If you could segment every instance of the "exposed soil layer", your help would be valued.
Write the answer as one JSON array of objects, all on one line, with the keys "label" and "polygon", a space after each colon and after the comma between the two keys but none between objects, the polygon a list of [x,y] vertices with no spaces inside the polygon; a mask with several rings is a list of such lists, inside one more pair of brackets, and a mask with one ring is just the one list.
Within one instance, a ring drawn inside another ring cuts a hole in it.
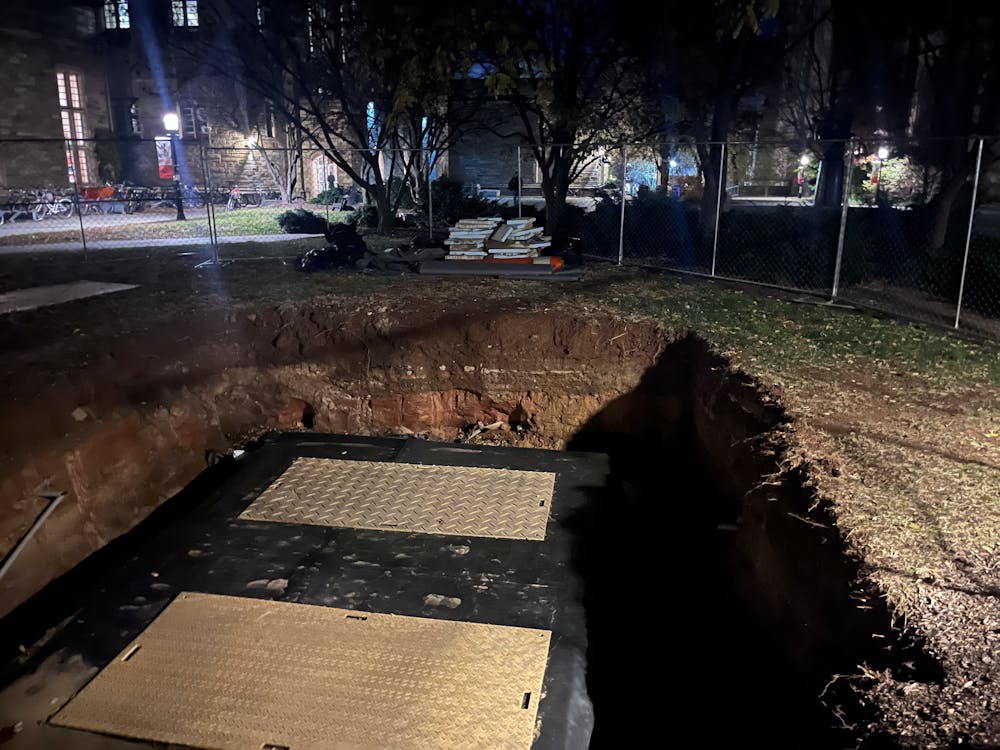
[{"label": "exposed soil layer", "polygon": [[2,550],[9,550],[45,505],[41,491],[66,491],[68,495],[2,583],[0,615],[135,524],[194,477],[205,465],[206,455],[221,454],[266,429],[310,428],[327,432],[378,434],[418,434],[449,441],[470,424],[496,425],[511,443],[558,448],[603,404],[627,390],[656,357],[668,336],[652,327],[605,318],[496,311],[474,316],[440,317],[428,324],[414,325],[409,314],[290,307],[207,321],[111,343],[96,359],[25,394],[25,383],[3,409],[1,486],[5,504],[0,515]]},{"label": "exposed soil layer", "polygon": [[712,352],[703,340],[608,316],[497,307],[485,313],[416,318],[405,311],[286,307],[207,320],[114,343],[80,369],[27,387],[20,380],[4,413],[0,541],[9,550],[44,505],[40,491],[67,491],[67,499],[37,535],[0,588],[1,615],[133,525],[194,478],[206,462],[270,428],[367,434],[405,434],[607,452],[612,457],[612,486],[580,521],[579,563],[588,581],[589,687],[596,714],[595,746],[623,746],[623,737],[663,734],[661,705],[666,695],[679,702],[674,721],[708,702],[728,718],[696,730],[699,745],[739,742],[777,747],[837,747],[860,740],[884,741],[880,714],[836,674],[854,674],[862,663],[902,681],[934,682],[941,671],[915,644],[899,638],[878,598],[864,586],[828,510],[807,487],[805,468],[786,470],[785,413],[771,394]]}]

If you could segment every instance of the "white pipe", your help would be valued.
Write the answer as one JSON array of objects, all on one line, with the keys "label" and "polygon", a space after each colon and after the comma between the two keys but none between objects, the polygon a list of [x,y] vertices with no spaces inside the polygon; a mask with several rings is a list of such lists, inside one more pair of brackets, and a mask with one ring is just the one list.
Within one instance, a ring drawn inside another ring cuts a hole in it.
[{"label": "white pipe", "polygon": [[44,495],[50,498],[50,503],[40,514],[25,534],[11,550],[0,565],[0,580],[5,575],[15,560],[33,536],[42,525],[66,496],[66,492],[60,492],[54,495]]}]

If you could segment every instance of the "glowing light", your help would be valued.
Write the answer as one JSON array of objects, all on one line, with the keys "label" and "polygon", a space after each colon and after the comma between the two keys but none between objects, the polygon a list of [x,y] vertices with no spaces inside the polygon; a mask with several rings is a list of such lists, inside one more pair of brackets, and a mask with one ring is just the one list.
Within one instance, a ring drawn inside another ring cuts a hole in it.
[{"label": "glowing light", "polygon": [[670,159],[668,163],[669,163],[670,168],[676,168],[678,164],[676,160],[674,159]]},{"label": "glowing light", "polygon": [[885,161],[889,156],[889,151],[887,147],[883,146],[878,149],[878,159]]},{"label": "glowing light", "polygon": [[252,148],[256,147],[256,139],[252,134],[246,138],[246,143],[247,147]]},{"label": "glowing light", "polygon": [[164,127],[167,132],[175,133],[179,131],[179,116],[174,112],[169,112],[163,115],[163,121]]},{"label": "glowing light", "polygon": [[800,159],[800,165],[804,167],[808,165],[810,160],[808,155],[807,154],[803,154]]}]

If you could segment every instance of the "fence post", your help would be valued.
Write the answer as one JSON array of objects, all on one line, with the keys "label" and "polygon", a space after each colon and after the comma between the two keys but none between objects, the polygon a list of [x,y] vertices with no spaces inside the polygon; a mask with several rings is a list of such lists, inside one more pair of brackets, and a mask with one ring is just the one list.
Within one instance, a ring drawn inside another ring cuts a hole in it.
[{"label": "fence post", "polygon": [[433,241],[433,182],[431,172],[431,160],[429,152],[424,152],[424,154],[427,158],[427,183],[428,205],[429,236]]},{"label": "fence post", "polygon": [[971,239],[981,167],[984,140],[980,137],[977,153],[976,164],[972,190],[972,196],[963,259],[954,325],[955,329],[959,327],[961,311]]},{"label": "fence post", "polygon": [[83,216],[84,207],[80,197],[78,183],[74,183],[74,202],[76,207],[79,223],[83,255],[85,260],[87,259],[88,251],[85,234]]},{"label": "fence post", "polygon": [[[322,177],[323,183],[321,187],[321,193],[325,194],[329,189],[329,182],[327,158],[325,152],[322,155]],[[329,195],[327,194],[324,202],[326,225],[327,233],[330,229],[329,211],[330,211]],[[302,158],[304,159],[304,154]]]},{"label": "fence post", "polygon": [[517,214],[518,218],[522,218],[522,160],[521,145],[516,145],[517,157],[517,194],[516,198],[517,202]]},{"label": "fence post", "polygon": [[725,171],[726,143],[722,141],[720,152],[719,172],[718,179],[717,200],[713,238],[713,243],[711,267],[711,272],[710,274],[713,278],[716,274],[716,269],[717,251],[722,197],[725,187]]},{"label": "fence post", "polygon": [[199,142],[199,154],[202,165],[203,179],[205,187],[205,195],[204,199],[206,218],[208,226],[210,243],[212,250],[212,263],[218,265],[218,239],[216,230],[214,224],[214,204],[212,200],[212,192],[209,177],[209,170],[207,164],[207,155],[205,145]]},{"label": "fence post", "polygon": [[627,159],[627,146],[622,145],[622,169],[621,192],[621,206],[620,225],[619,242],[618,265],[623,265],[624,255],[624,233],[625,219],[626,197]]},{"label": "fence post", "polygon": [[844,175],[842,189],[842,206],[831,293],[831,302],[835,300],[838,294],[846,232],[846,224],[849,206],[849,195],[853,171],[854,151],[854,140],[849,140],[846,145],[846,163],[844,167]]}]

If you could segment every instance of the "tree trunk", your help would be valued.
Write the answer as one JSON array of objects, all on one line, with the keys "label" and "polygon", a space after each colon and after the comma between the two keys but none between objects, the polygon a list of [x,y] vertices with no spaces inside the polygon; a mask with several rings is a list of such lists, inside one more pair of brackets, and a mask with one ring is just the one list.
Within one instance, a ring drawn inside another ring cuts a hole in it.
[{"label": "tree trunk", "polygon": [[943,186],[938,195],[929,204],[928,248],[931,255],[937,255],[944,247],[953,207],[965,184],[970,170],[968,166],[963,166],[953,178]]},{"label": "tree trunk", "polygon": [[[565,154],[562,147],[556,146],[549,163],[539,163],[543,196],[545,200],[545,232],[555,240],[562,240],[571,229],[566,224],[566,203],[573,160]],[[562,137],[566,143],[571,143],[576,134],[556,133],[555,137]],[[543,149],[542,158],[546,157]]]},{"label": "tree trunk", "polygon": [[572,228],[567,225],[566,216],[567,198],[570,179],[571,161],[562,155],[556,155],[548,174],[543,170],[542,185],[546,209],[546,220],[545,225],[547,234],[555,240],[563,240]]},{"label": "tree trunk", "polygon": [[664,144],[659,147],[659,162],[657,166],[659,174],[659,182],[658,189],[665,192],[669,191],[670,165],[671,154],[669,145]]},{"label": "tree trunk", "polygon": [[827,144],[824,150],[821,161],[821,174],[819,183],[816,188],[814,204],[817,208],[831,208],[841,205],[845,189],[849,189],[844,184],[846,144],[842,141],[835,141]]},{"label": "tree trunk", "polygon": [[704,191],[701,203],[701,223],[703,231],[703,242],[710,242],[715,232],[716,212],[721,190],[725,187],[726,166],[722,159],[722,143],[727,139],[733,112],[733,94],[727,92],[716,99],[713,111],[710,144],[697,144],[704,180]]},{"label": "tree trunk", "polygon": [[376,206],[378,214],[378,220],[377,231],[380,233],[386,233],[393,228],[394,220],[393,213],[387,187],[384,183],[369,186],[368,190]]},{"label": "tree trunk", "polygon": [[703,193],[700,212],[703,242],[710,242],[715,232],[716,213],[720,197],[720,191],[725,184],[725,165],[722,161],[722,146],[718,143],[698,145],[704,183]]}]

